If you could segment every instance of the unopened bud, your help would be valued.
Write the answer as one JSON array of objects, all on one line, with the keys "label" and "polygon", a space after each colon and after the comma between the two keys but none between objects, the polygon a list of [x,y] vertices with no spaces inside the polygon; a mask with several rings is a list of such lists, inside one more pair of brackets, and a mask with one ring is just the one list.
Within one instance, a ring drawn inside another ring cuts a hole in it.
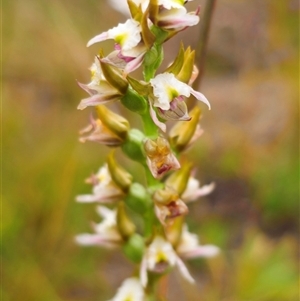
[{"label": "unopened bud", "polygon": [[169,189],[159,189],[154,192],[153,197],[154,202],[160,205],[167,205],[172,202],[177,200],[178,199],[178,195],[175,190]]},{"label": "unopened bud", "polygon": [[190,113],[191,120],[189,121],[182,122],[182,121],[177,122],[170,131],[169,134],[169,138],[171,146],[177,151],[180,152],[186,149],[190,144],[194,135],[196,132],[201,115],[201,111],[199,107],[195,106]]},{"label": "unopened bud", "polygon": [[135,233],[136,228],[135,226],[128,216],[125,209],[125,205],[124,202],[120,202],[118,203],[117,216],[117,223],[118,229],[122,237],[126,240],[133,234]]},{"label": "unopened bud", "polygon": [[144,114],[147,110],[148,108],[148,104],[145,98],[139,95],[134,91],[132,89],[128,89],[121,99],[121,103],[128,109],[133,112],[140,114]]},{"label": "unopened bud", "polygon": [[114,152],[112,151],[108,157],[107,162],[109,171],[112,178],[115,183],[125,192],[127,192],[132,182],[132,175],[129,173],[123,168],[116,163],[114,156]]},{"label": "unopened bud", "polygon": [[126,256],[131,260],[136,263],[140,263],[144,254],[145,246],[144,240],[139,234],[135,233],[136,234],[131,235],[123,247],[123,250]]},{"label": "unopened bud", "polygon": [[125,141],[122,146],[122,149],[126,155],[134,161],[143,162],[145,161],[145,157],[143,151],[143,141],[145,137],[143,133],[137,129],[131,129],[128,133],[127,139]]},{"label": "unopened bud", "polygon": [[167,186],[172,188],[180,195],[185,191],[190,177],[190,174],[192,166],[191,164],[184,164],[180,169],[171,174],[168,178],[165,183],[166,185]]},{"label": "unopened bud", "polygon": [[152,206],[152,202],[151,199],[144,186],[138,183],[133,183],[130,187],[128,193],[125,198],[125,202],[128,206],[130,208],[136,212],[140,213],[141,214],[145,213]]},{"label": "unopened bud", "polygon": [[100,52],[100,56],[98,57],[101,67],[103,74],[106,80],[115,88],[122,94],[125,94],[128,88],[128,82],[122,77],[121,73],[118,72],[118,69],[109,64],[105,63],[105,61],[102,61],[103,56],[102,52]]},{"label": "unopened bud", "polygon": [[97,105],[96,108],[97,114],[99,118],[106,127],[120,138],[124,140],[125,140],[126,137],[129,130],[129,124],[128,120],[121,116],[113,112],[106,107],[102,105]]}]

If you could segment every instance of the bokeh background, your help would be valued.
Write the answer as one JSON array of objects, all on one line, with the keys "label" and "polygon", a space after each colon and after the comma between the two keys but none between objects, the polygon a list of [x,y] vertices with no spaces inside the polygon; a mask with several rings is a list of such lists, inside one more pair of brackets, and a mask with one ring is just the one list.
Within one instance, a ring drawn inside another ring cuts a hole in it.
[{"label": "bokeh background", "polygon": [[[238,0],[219,0],[215,9],[207,52],[207,60],[201,90],[211,102],[213,110],[209,111],[204,107],[201,125],[206,132],[187,156],[197,162],[198,177],[203,184],[214,181],[217,187],[212,194],[192,205],[188,221],[192,230],[200,236],[202,243],[213,243],[222,249],[221,255],[213,259],[188,261],[187,265],[197,282],[196,286],[187,285],[174,271],[169,280],[167,295],[169,301],[293,301],[299,298],[298,242],[299,202],[298,102],[299,98],[299,2],[295,0]],[[110,299],[123,279],[131,275],[134,266],[120,253],[96,248],[81,248],[74,243],[74,235],[90,230],[90,221],[100,222],[92,206],[79,204],[74,201],[75,195],[90,192],[83,180],[104,163],[108,149],[92,143],[79,144],[77,131],[87,124],[90,110],[77,111],[76,107],[85,94],[76,84],[76,79],[82,82],[89,82],[89,68],[100,44],[87,49],[86,42],[95,35],[125,21],[127,17],[109,6],[108,0],[21,0],[7,1],[2,3],[3,15],[2,64],[3,151],[2,170],[3,177],[2,228],[2,300],[42,301],[89,301]],[[165,45],[166,57],[173,59],[178,49],[179,40],[195,48],[201,24],[182,33]],[[136,165],[124,160],[133,174],[139,175]],[[101,45],[106,53],[111,50],[112,42],[106,42]],[[190,10],[200,3],[203,9],[205,0],[189,3]],[[128,117],[135,124],[133,116],[128,113]]]}]

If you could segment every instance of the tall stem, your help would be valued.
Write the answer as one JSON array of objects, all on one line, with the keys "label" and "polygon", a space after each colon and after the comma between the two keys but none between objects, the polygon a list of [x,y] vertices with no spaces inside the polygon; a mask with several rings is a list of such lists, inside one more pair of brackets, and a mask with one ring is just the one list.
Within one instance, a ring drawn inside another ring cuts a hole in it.
[{"label": "tall stem", "polygon": [[204,71],[206,55],[206,52],[208,40],[210,27],[212,19],[214,8],[217,1],[218,0],[207,0],[206,3],[204,11],[204,15],[201,21],[201,25],[200,30],[198,42],[196,48],[196,65],[199,66],[199,74],[193,85],[196,89],[199,89],[203,77]]}]

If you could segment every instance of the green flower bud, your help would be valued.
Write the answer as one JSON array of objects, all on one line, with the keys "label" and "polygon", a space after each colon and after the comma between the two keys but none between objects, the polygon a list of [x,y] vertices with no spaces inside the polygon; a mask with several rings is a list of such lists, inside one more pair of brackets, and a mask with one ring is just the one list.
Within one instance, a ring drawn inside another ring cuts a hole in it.
[{"label": "green flower bud", "polygon": [[143,151],[143,141],[145,137],[143,133],[137,129],[131,129],[128,133],[127,139],[125,141],[122,146],[122,149],[126,155],[130,158],[135,161],[142,162],[140,163],[145,162],[145,157]]},{"label": "green flower bud", "polygon": [[172,73],[176,76],[181,71],[184,61],[184,55],[185,53],[183,43],[181,42],[179,51],[175,59],[171,65],[164,71],[168,73]]},{"label": "green flower bud", "polygon": [[152,88],[150,84],[144,82],[144,83],[133,78],[129,76],[126,77],[129,83],[134,90],[140,95],[148,96],[148,95],[152,90]]},{"label": "green flower bud", "polygon": [[152,205],[152,201],[144,186],[138,183],[133,183],[130,187],[128,193],[125,198],[124,200],[125,202],[128,206],[130,208],[134,211],[140,214],[144,214]]},{"label": "green flower bud", "polygon": [[172,245],[175,249],[178,244],[180,240],[182,231],[182,227],[184,222],[184,217],[182,216],[178,216],[177,218],[173,219],[173,222],[167,227],[166,228],[166,236],[168,240]]},{"label": "green flower bud", "polygon": [[144,252],[145,248],[145,244],[143,238],[138,234],[136,233],[132,235],[131,236],[127,241],[123,247],[123,250],[126,256],[131,260],[136,263],[140,263],[142,259]]},{"label": "green flower bud", "polygon": [[107,81],[122,94],[125,94],[128,88],[128,83],[122,76],[118,70],[118,69],[106,63],[102,62],[103,55],[101,51],[100,53],[100,57],[98,57],[101,67],[103,74]]},{"label": "green flower bud", "polygon": [[198,127],[198,131],[200,128],[198,124],[201,116],[201,109],[197,106],[195,106],[191,111],[189,114],[192,120],[183,122],[181,121],[177,122],[170,131],[169,134],[169,140],[172,147],[178,152],[184,151],[191,143],[196,132]]},{"label": "green flower bud", "polygon": [[193,165],[185,163],[187,164],[182,165],[180,169],[171,174],[165,182],[166,186],[173,188],[180,196],[186,189],[190,175],[190,174],[192,166]]},{"label": "green flower bud", "polygon": [[102,105],[98,105],[97,107],[96,105],[96,111],[99,118],[106,127],[112,132],[122,139],[125,139],[129,130],[129,122],[123,117],[113,112],[106,107]]},{"label": "green flower bud", "polygon": [[121,103],[128,109],[133,112],[140,113],[138,114],[143,114],[147,111],[148,107],[148,103],[147,103],[146,99],[139,95],[134,91],[132,89],[128,89],[121,99]]},{"label": "green flower bud", "polygon": [[117,226],[119,231],[121,235],[125,241],[132,235],[135,233],[136,229],[135,225],[134,224],[130,219],[127,214],[125,209],[125,205],[124,202],[120,202],[118,203],[117,216]]},{"label": "green flower bud", "polygon": [[127,192],[132,182],[132,175],[130,174],[123,168],[117,164],[114,158],[114,151],[112,151],[108,157],[107,162],[109,171],[114,182],[125,192]]},{"label": "green flower bud", "polygon": [[188,47],[185,53],[184,58],[184,62],[180,72],[179,73],[176,77],[179,80],[185,83],[188,83],[192,75],[193,70],[194,66],[195,55],[195,51],[191,51],[190,48],[191,47]]}]

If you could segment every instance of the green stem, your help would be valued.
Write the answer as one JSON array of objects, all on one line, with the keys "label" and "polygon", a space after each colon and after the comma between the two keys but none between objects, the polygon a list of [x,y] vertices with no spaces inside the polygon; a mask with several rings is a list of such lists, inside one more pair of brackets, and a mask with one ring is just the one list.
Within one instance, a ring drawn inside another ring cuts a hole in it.
[{"label": "green stem", "polygon": [[152,139],[155,139],[158,135],[158,129],[156,125],[154,123],[150,115],[149,109],[143,114],[141,114],[141,119],[142,117],[144,127],[145,135]]}]

